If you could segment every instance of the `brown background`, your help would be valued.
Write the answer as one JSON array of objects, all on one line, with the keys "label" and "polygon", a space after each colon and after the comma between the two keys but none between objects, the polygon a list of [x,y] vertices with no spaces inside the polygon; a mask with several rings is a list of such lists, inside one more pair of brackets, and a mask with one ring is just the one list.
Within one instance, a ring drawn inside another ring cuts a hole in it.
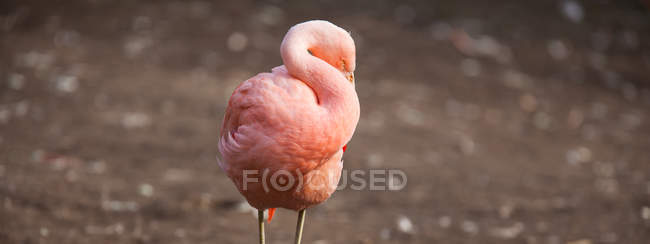
[{"label": "brown background", "polygon": [[[217,167],[215,160],[218,129],[229,94],[239,82],[282,63],[278,51],[281,39],[289,26],[308,19],[327,19],[350,31],[358,44],[357,87],[362,107],[361,122],[344,158],[347,169],[401,169],[408,175],[408,186],[400,191],[339,191],[325,203],[308,211],[304,243],[578,243],[646,243],[650,238],[650,20],[648,9],[638,1],[405,1],[108,1],[6,1],[0,3],[0,243],[254,243],[257,235],[255,219],[232,184]],[[293,237],[296,213],[280,210],[266,230],[270,243],[288,243]],[[566,17],[563,8],[581,8],[583,16]]]}]

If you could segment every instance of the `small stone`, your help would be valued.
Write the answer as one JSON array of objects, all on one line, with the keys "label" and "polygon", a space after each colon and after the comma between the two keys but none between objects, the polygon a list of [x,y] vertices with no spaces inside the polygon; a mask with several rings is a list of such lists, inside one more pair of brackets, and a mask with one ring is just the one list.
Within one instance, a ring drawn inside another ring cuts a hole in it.
[{"label": "small stone", "polygon": [[207,17],[211,16],[212,8],[212,3],[211,3],[207,1],[191,1],[193,2],[189,2],[188,11],[189,17],[199,19],[207,18]]},{"label": "small stone", "polygon": [[452,98],[451,99],[447,99],[445,103],[445,108],[448,115],[455,118],[457,117],[461,117],[464,112],[464,107],[462,103]]},{"label": "small stone", "polygon": [[31,155],[33,161],[35,162],[39,162],[39,163],[44,161],[45,157],[45,151],[41,149],[36,149],[38,150],[34,150]]},{"label": "small stone", "polygon": [[[250,205],[247,201],[240,201],[237,205],[236,210],[237,212],[242,213],[249,213],[253,215],[256,219],[258,216],[258,214],[257,209],[256,209]],[[268,212],[269,211],[265,211],[265,219]]]},{"label": "small stone", "polygon": [[508,46],[502,45],[500,48],[499,52],[495,54],[494,58],[501,64],[506,64],[511,62],[513,58],[513,53],[512,49]]},{"label": "small stone", "polygon": [[411,221],[408,217],[401,215],[403,216],[399,216],[397,220],[397,224],[398,230],[404,233],[411,234],[415,232],[413,224]]},{"label": "small stone", "polygon": [[547,232],[549,228],[548,222],[540,221],[535,224],[535,229],[539,232]]},{"label": "small stone", "polygon": [[620,75],[617,73],[616,72],[607,70],[607,71],[602,72],[603,80],[604,83],[608,88],[613,89],[617,89],[619,85],[621,82]]},{"label": "small stone", "polygon": [[638,93],[637,90],[636,86],[632,83],[628,82],[622,83],[621,90],[624,98],[630,101],[634,101],[636,98]]},{"label": "small stone", "polygon": [[521,109],[524,111],[529,112],[533,112],[537,109],[538,103],[536,98],[534,95],[530,94],[527,93],[527,94],[522,95],[519,100],[519,104]]},{"label": "small stone", "polygon": [[650,220],[650,206],[643,206],[640,213],[641,214],[641,218],[645,220]]},{"label": "small stone", "polygon": [[79,175],[76,170],[68,170],[65,175],[64,177],[67,182],[75,182],[79,179]]},{"label": "small stone", "polygon": [[612,232],[609,232],[602,234],[601,239],[602,242],[607,243],[616,243],[618,240],[618,236],[616,233]]},{"label": "small stone", "polygon": [[603,162],[596,162],[593,167],[594,174],[599,177],[604,178],[614,178],[616,174],[616,169],[614,165],[615,164]]},{"label": "small stone", "polygon": [[128,58],[134,58],[138,56],[144,52],[144,50],[145,50],[153,45],[153,41],[150,37],[146,36],[137,36],[139,37],[135,37],[128,39],[124,45],[124,49],[125,53]]},{"label": "small stone", "polygon": [[366,119],[363,115],[361,119],[365,121],[365,123],[366,127],[372,131],[379,131],[383,129],[385,125],[386,121],[386,116],[384,112],[378,111],[373,111],[369,113],[368,114]]},{"label": "small stone", "polygon": [[215,196],[209,193],[202,193],[200,197],[199,205],[199,209],[205,211],[206,211],[212,208],[214,204],[215,200]]},{"label": "small stone", "polygon": [[499,211],[498,209],[499,215],[502,219],[506,219],[510,218],[515,208],[514,205],[510,204],[505,204],[501,206],[500,205]]},{"label": "small stone", "polygon": [[467,156],[474,154],[476,150],[476,145],[474,141],[471,137],[467,136],[460,136],[459,141],[459,145],[460,151],[465,155],[469,155]]},{"label": "small stone", "polygon": [[567,244],[592,244],[593,242],[591,240],[587,239],[579,239],[581,240],[569,241],[568,240]]},{"label": "small stone", "polygon": [[79,86],[79,84],[78,80],[76,76],[68,75],[63,75],[58,77],[57,77],[55,81],[57,90],[58,90],[65,93],[71,93],[76,91]]},{"label": "small stone", "polygon": [[439,23],[434,23],[431,28],[431,33],[433,38],[438,41],[448,40],[452,32],[452,27],[448,23],[442,22],[437,22]]},{"label": "small stone", "polygon": [[605,104],[598,102],[597,102],[593,104],[591,110],[591,115],[596,119],[604,119],[607,114],[608,110],[608,106]]},{"label": "small stone", "polygon": [[130,201],[125,201],[105,200],[107,201],[102,201],[102,208],[106,211],[124,212],[125,211],[134,212],[138,210],[138,205],[136,202]]},{"label": "small stone", "polygon": [[11,117],[11,112],[8,108],[1,106],[0,107],[0,124],[4,124],[8,123]]},{"label": "small stone", "polygon": [[130,112],[132,113],[127,113],[123,115],[121,122],[122,126],[126,128],[126,129],[130,129],[141,128],[149,126],[151,123],[151,118],[147,114],[136,112]]},{"label": "small stone", "polygon": [[500,110],[489,108],[490,109],[486,109],[484,116],[486,122],[492,125],[498,125],[502,123],[503,112]]},{"label": "small stone", "polygon": [[90,225],[88,225],[84,227],[84,230],[87,234],[92,235],[97,235],[104,234],[104,229],[98,226]]},{"label": "small stone", "polygon": [[89,172],[92,173],[97,174],[101,174],[105,172],[106,170],[106,165],[104,161],[93,161],[89,163]]},{"label": "small stone", "polygon": [[203,53],[200,59],[201,64],[204,68],[208,70],[212,70],[216,68],[225,62],[224,59],[218,52],[214,51],[205,51],[207,52]]},{"label": "small stone", "polygon": [[186,230],[182,228],[178,228],[174,231],[174,235],[179,238],[183,238],[186,237],[187,232],[186,231]]},{"label": "small stone", "polygon": [[24,75],[16,73],[13,73],[9,75],[8,80],[8,84],[11,89],[16,90],[21,90],[24,86],[25,82],[25,78]]},{"label": "small stone", "polygon": [[172,168],[166,170],[163,176],[163,180],[165,181],[174,182],[185,182],[191,179],[192,179],[192,172],[188,170]]},{"label": "small stone", "polygon": [[560,244],[560,237],[556,235],[552,235],[547,237],[547,244]]},{"label": "small stone", "polygon": [[576,129],[580,127],[582,124],[584,120],[584,116],[583,112],[577,109],[571,109],[569,113],[567,121],[568,127],[572,129]]},{"label": "small stone", "polygon": [[243,213],[247,213],[247,212],[251,211],[252,206],[246,201],[239,201],[236,205],[235,209],[239,212]]},{"label": "small stone", "polygon": [[591,66],[598,70],[605,70],[605,67],[607,63],[607,57],[603,54],[599,52],[593,52],[589,55],[589,59]]},{"label": "small stone", "polygon": [[469,234],[474,235],[478,234],[479,231],[479,227],[475,222],[467,220],[464,220],[461,224],[461,229],[465,232]]},{"label": "small stone", "polygon": [[389,240],[391,236],[391,232],[389,228],[383,228],[380,232],[379,234],[381,239],[384,240]]},{"label": "small stone", "polygon": [[554,208],[559,210],[566,209],[570,207],[570,203],[569,202],[566,198],[560,197],[553,197],[550,201],[550,205]]},{"label": "small stone", "polygon": [[619,184],[617,180],[612,178],[603,178],[605,179],[600,178],[602,179],[597,179],[594,184],[596,189],[601,192],[608,195],[613,195],[618,193],[619,191]]},{"label": "small stone", "polygon": [[538,243],[538,238],[534,236],[526,236],[526,244],[538,244],[539,242]]},{"label": "small stone", "polygon": [[367,162],[368,166],[372,168],[381,167],[384,161],[384,158],[382,154],[375,152],[371,152],[373,153],[369,153],[367,157]]},{"label": "small stone", "polygon": [[398,116],[397,117],[410,126],[414,126],[414,127],[423,125],[425,122],[425,120],[422,115],[426,113],[424,113],[420,111],[416,108],[405,104],[401,104],[395,111]]},{"label": "small stone", "polygon": [[486,56],[495,57],[498,55],[501,50],[501,44],[496,40],[492,37],[488,36],[482,36],[474,41],[474,49],[478,54]]},{"label": "small stone", "polygon": [[482,116],[482,111],[481,107],[476,104],[474,104],[468,103],[467,105],[466,103],[463,109],[463,117],[468,120],[473,121],[480,119]]},{"label": "small stone", "polygon": [[118,235],[124,234],[123,233],[125,229],[124,225],[122,223],[118,223],[109,227],[110,230],[112,230],[108,232],[112,232]]},{"label": "small stone", "polygon": [[152,21],[150,17],[146,16],[138,16],[133,20],[132,27],[133,31],[143,31],[148,30],[150,29],[152,25]]},{"label": "small stone", "polygon": [[567,58],[569,54],[569,52],[567,48],[563,42],[559,40],[551,40],[547,45],[547,50],[551,57],[555,59],[556,60],[563,60]]},{"label": "small stone", "polygon": [[576,165],[590,161],[592,157],[592,153],[591,152],[588,148],[581,146],[580,147],[567,151],[566,155],[566,159],[570,166],[571,165]]},{"label": "small stone", "polygon": [[601,135],[601,131],[596,126],[588,124],[584,124],[586,125],[582,126],[581,135],[584,139],[591,141],[597,140],[600,136]]},{"label": "small stone", "polygon": [[65,30],[61,31],[57,31],[54,37],[54,45],[58,47],[74,47],[78,45],[80,41],[80,36],[81,36],[77,31],[71,30]]},{"label": "small stone", "polygon": [[13,203],[11,199],[12,198],[6,197],[4,199],[3,206],[5,210],[9,211],[13,209]]},{"label": "small stone", "polygon": [[41,236],[46,237],[49,235],[49,231],[48,228],[42,227],[41,226],[40,231]]},{"label": "small stone", "polygon": [[466,76],[471,77],[476,77],[480,75],[481,73],[481,66],[480,62],[474,59],[468,58],[462,61],[460,65],[461,70]]},{"label": "small stone", "polygon": [[425,160],[423,161],[431,165],[440,165],[442,162],[442,158],[441,153],[431,150],[430,151],[426,151],[422,157]]},{"label": "small stone", "polygon": [[228,49],[235,52],[239,52],[244,50],[247,46],[248,42],[248,40],[247,36],[240,32],[234,32],[228,37],[227,41],[227,45]]},{"label": "small stone", "polygon": [[638,114],[632,113],[628,113],[620,115],[621,124],[624,130],[632,130],[638,128],[643,123],[643,119]]},{"label": "small stone", "polygon": [[154,192],[154,187],[151,185],[147,183],[143,184],[142,183],[139,187],[139,191],[142,196],[149,197],[153,196]]},{"label": "small stone", "polygon": [[452,221],[451,217],[447,216],[443,216],[438,219],[438,225],[442,228],[446,228],[444,229],[451,227],[452,223]]},{"label": "small stone", "polygon": [[552,124],[553,121],[551,116],[547,113],[543,112],[538,112],[534,115],[533,120],[533,122],[536,128],[540,129],[541,130],[548,130],[551,128]]},{"label": "small stone", "polygon": [[528,76],[522,73],[515,70],[508,70],[504,72],[503,79],[504,85],[511,88],[518,89],[524,89],[532,86],[532,82]]},{"label": "small stone", "polygon": [[270,5],[266,5],[268,6],[263,7],[261,11],[257,16],[258,20],[263,23],[267,25],[272,26],[276,25],[281,22],[284,17],[284,12],[281,8]]},{"label": "small stone", "polygon": [[50,54],[46,53],[41,53],[37,51],[31,51],[19,57],[19,64],[23,66],[33,68],[39,71],[43,71],[49,69],[54,61],[54,57]]},{"label": "small stone", "polygon": [[571,0],[570,0],[562,2],[561,8],[562,12],[565,16],[565,17],[574,22],[577,23],[581,22],[584,17],[584,12],[583,8],[580,4],[579,2]]},{"label": "small stone", "polygon": [[449,37],[449,39],[456,49],[463,54],[469,56],[473,56],[475,55],[474,44],[474,40],[464,29],[460,28],[461,29],[453,29]]},{"label": "small stone", "polygon": [[28,112],[29,108],[29,104],[30,105],[28,101],[20,101],[22,102],[18,102],[15,106],[15,113],[16,117],[21,117],[25,116]]},{"label": "small stone", "polygon": [[639,39],[637,33],[633,31],[628,31],[630,30],[623,32],[622,37],[622,42],[624,46],[625,47],[629,49],[634,49],[638,48],[639,44]]},{"label": "small stone", "polygon": [[517,222],[512,226],[508,227],[494,228],[490,230],[490,234],[493,236],[503,239],[512,239],[517,237],[521,234],[524,229],[524,227],[523,223]]}]

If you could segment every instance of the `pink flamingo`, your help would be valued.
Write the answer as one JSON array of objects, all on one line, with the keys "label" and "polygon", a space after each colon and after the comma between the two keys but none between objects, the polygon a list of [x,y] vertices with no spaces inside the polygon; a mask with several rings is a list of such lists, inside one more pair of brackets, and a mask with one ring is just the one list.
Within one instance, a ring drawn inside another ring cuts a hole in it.
[{"label": "pink flamingo", "polygon": [[355,46],[350,34],[343,29],[327,21],[315,20],[295,25],[286,34],[280,48],[284,65],[273,68],[271,73],[261,73],[241,83],[231,95],[220,132],[219,150],[222,156],[219,164],[250,204],[258,210],[260,243],[264,243],[264,211],[269,208],[269,222],[278,207],[299,211],[295,243],[300,243],[304,223],[305,209],[325,201],[336,189],[342,170],[342,156],[359,120],[360,108],[354,84],[355,56]]}]

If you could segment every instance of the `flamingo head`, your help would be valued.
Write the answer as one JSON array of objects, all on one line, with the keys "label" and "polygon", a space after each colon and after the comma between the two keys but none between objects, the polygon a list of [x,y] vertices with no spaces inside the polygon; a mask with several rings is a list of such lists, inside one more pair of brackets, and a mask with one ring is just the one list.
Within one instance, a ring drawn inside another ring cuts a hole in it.
[{"label": "flamingo head", "polygon": [[303,48],[303,51],[326,62],[338,70],[344,75],[346,79],[353,83],[356,64],[355,44],[349,32],[327,21],[319,20],[312,20],[294,26],[289,31],[283,42],[287,42],[287,39],[299,38]]}]

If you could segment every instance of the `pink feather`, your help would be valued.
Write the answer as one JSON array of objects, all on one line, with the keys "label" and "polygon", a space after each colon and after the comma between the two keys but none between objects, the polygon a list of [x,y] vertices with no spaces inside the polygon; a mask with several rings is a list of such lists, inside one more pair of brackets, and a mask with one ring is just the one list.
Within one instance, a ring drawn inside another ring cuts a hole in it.
[{"label": "pink feather", "polygon": [[[355,68],[355,50],[354,43],[348,32],[326,21],[309,21],[292,27],[283,40],[281,50],[284,65],[273,68],[271,73],[261,73],[241,83],[231,95],[221,129],[221,136],[218,147],[223,159],[218,163],[252,206],[261,210],[278,207],[296,210],[300,210],[325,201],[336,189],[342,169],[341,159],[344,147],[351,138],[358,122],[360,110],[352,73]],[[268,187],[268,193],[264,188],[264,182],[247,182],[244,188],[244,170],[257,170],[258,180],[266,169],[271,176],[280,170],[289,171],[302,185],[283,191]]]}]

